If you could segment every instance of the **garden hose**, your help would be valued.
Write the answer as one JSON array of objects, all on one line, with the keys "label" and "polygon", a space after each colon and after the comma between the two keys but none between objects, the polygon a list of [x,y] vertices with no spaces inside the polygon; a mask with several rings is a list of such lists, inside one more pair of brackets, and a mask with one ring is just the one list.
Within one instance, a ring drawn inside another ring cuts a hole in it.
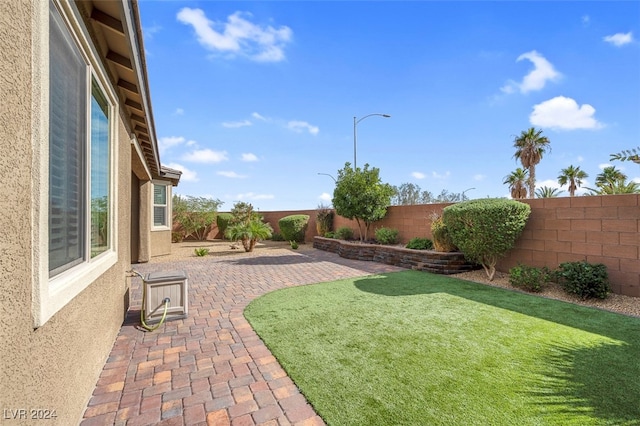
[{"label": "garden hose", "polygon": [[146,289],[145,280],[142,274],[135,270],[131,270],[132,273],[138,276],[142,279],[143,283],[142,300],[142,304],[140,312],[140,317],[141,323],[143,328],[149,331],[153,331],[159,328],[165,321],[170,301],[170,298],[166,297],[163,301],[164,307],[164,311],[160,321],[154,326],[150,326],[146,324],[144,317],[146,296]]}]

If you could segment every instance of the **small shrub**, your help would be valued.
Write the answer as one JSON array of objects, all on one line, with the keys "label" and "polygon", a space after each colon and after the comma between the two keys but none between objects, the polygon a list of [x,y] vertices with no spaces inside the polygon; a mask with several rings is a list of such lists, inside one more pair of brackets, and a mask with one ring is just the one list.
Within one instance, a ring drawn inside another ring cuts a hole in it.
[{"label": "small shrub", "polygon": [[567,293],[576,295],[583,299],[594,298],[604,299],[608,296],[610,289],[607,270],[605,264],[592,264],[585,261],[567,262],[560,264],[558,269],[554,273],[554,277]]},{"label": "small shrub", "polygon": [[334,212],[328,207],[320,205],[317,210],[316,217],[316,231],[319,236],[324,236],[332,230],[333,224]]},{"label": "small shrub", "polygon": [[433,244],[436,251],[443,252],[450,252],[458,250],[453,242],[447,227],[443,220],[442,216],[435,214],[432,217],[431,229],[433,238]]},{"label": "small shrub", "polygon": [[509,270],[509,283],[514,287],[521,288],[526,291],[533,292],[541,292],[549,278],[549,270],[546,268],[538,268],[525,265],[517,265]]},{"label": "small shrub", "polygon": [[348,227],[344,226],[339,228],[335,231],[335,236],[339,239],[345,240],[349,240],[353,239],[353,235],[354,233],[352,229]]},{"label": "small shrub", "polygon": [[291,248],[295,250],[299,248],[299,246],[298,242],[297,242],[293,240],[291,240],[290,242],[289,240]]},{"label": "small shrub", "polygon": [[179,243],[183,242],[185,236],[183,231],[175,231],[173,232],[172,233],[172,243]]},{"label": "small shrub", "polygon": [[285,240],[289,241],[293,240],[299,242],[304,242],[306,230],[309,222],[309,215],[297,214],[299,215],[292,215],[281,218],[278,222],[280,230]]},{"label": "small shrub", "polygon": [[432,240],[428,238],[424,238],[416,237],[410,240],[405,247],[410,249],[421,250],[432,250],[434,245]]},{"label": "small shrub", "polygon": [[387,228],[383,227],[376,230],[375,233],[375,237],[377,242],[384,245],[390,245],[397,244],[399,240],[399,232],[397,229]]},{"label": "small shrub", "polygon": [[272,235],[271,240],[274,241],[286,241],[282,234],[274,232]]},{"label": "small shrub", "polygon": [[225,233],[233,217],[234,216],[230,213],[218,213],[218,214],[216,218],[216,223],[218,230],[222,235],[224,240],[224,237]]},{"label": "small shrub", "polygon": [[336,233],[332,231],[331,231],[324,234],[324,237],[328,238],[332,238],[333,239],[337,238]]},{"label": "small shrub", "polygon": [[194,249],[196,256],[201,257],[205,256],[209,253],[209,249],[207,248],[198,248]]}]

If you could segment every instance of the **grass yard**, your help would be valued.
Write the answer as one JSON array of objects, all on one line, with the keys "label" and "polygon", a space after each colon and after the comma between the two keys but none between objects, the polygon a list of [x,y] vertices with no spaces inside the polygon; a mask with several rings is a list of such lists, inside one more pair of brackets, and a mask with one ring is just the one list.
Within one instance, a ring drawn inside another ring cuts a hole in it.
[{"label": "grass yard", "polygon": [[423,272],[404,271],[279,290],[254,300],[246,309],[245,316],[316,410],[328,425],[640,425],[640,319]]}]

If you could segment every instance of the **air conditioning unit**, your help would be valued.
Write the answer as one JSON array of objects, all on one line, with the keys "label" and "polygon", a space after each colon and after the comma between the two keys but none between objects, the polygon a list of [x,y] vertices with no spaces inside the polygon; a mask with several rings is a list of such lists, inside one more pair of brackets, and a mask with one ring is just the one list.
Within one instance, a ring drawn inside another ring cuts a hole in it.
[{"label": "air conditioning unit", "polygon": [[145,322],[148,324],[161,321],[165,312],[165,305],[167,305],[165,321],[186,318],[188,314],[188,279],[187,274],[183,271],[175,271],[171,272],[156,272],[147,274],[143,281],[144,288],[143,313]]}]

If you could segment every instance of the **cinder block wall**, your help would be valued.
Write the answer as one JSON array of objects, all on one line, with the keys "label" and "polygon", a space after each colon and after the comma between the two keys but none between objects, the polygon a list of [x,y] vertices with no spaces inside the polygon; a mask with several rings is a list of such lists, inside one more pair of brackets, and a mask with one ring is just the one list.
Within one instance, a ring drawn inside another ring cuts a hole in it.
[{"label": "cinder block wall", "polygon": [[[555,268],[562,262],[585,260],[592,263],[604,263],[607,267],[614,293],[640,297],[640,194],[621,195],[568,197],[522,200],[531,206],[532,211],[524,231],[513,250],[497,264],[497,270],[504,272],[521,262],[531,266]],[[440,213],[449,203],[389,207],[387,216],[382,220],[372,224],[368,237],[373,238],[378,227],[398,228],[401,242],[405,243],[414,236],[432,238],[430,212]],[[309,214],[310,221],[305,240],[310,243],[316,234],[315,219],[315,209],[303,211],[261,212],[267,221],[278,231],[277,222],[279,218],[292,214]],[[342,226],[350,226],[358,236],[356,222],[338,216],[334,218],[334,230]]]}]

